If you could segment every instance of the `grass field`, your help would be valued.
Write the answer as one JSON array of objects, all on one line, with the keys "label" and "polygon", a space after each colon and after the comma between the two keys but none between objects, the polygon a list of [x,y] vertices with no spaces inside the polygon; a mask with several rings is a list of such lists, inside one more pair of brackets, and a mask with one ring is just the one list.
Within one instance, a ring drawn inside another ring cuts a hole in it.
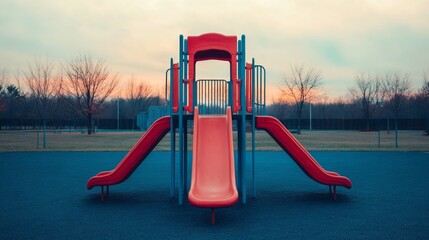
[{"label": "grass field", "polygon": [[[96,134],[90,135],[78,132],[47,132],[47,148],[42,150],[42,133],[31,131],[0,131],[0,152],[28,151],[128,151],[138,140],[144,132],[101,132]],[[398,139],[399,144],[399,148],[395,148],[395,135],[393,131],[389,134],[383,130],[380,135],[380,149],[378,146],[378,132],[343,131],[304,131],[301,135],[293,134],[308,150],[348,151],[429,151],[429,136],[425,136],[422,131],[400,131]],[[256,133],[256,142],[257,150],[272,150],[276,151],[281,149],[277,144],[267,133],[261,131]],[[156,150],[170,150],[170,137],[168,133],[167,135],[156,148]],[[189,133],[188,140],[189,149],[191,149],[192,143],[192,135]],[[247,133],[247,146],[250,148],[251,134]],[[38,136],[39,134],[39,148],[37,142]]]}]

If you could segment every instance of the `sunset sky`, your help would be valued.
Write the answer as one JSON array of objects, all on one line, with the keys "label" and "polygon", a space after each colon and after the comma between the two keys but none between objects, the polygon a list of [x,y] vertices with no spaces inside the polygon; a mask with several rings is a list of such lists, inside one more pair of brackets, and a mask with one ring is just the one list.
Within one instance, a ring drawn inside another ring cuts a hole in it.
[{"label": "sunset sky", "polygon": [[[87,0],[61,1],[1,0],[0,5],[0,69],[12,75],[19,69],[25,68],[35,57],[47,57],[55,62],[66,63],[80,54],[88,54],[94,57],[104,59],[112,72],[122,76],[123,86],[131,75],[136,79],[154,84],[156,88],[163,89],[165,71],[168,67],[170,56],[177,60],[179,35],[198,35],[209,32],[216,32],[228,35],[246,35],[248,62],[253,57],[267,69],[269,89],[274,97],[283,73],[287,73],[290,65],[304,64],[321,70],[324,90],[329,98],[347,96],[347,89],[354,85],[354,76],[360,72],[375,74],[394,72],[409,74],[414,90],[421,87],[423,71],[429,71],[429,1],[410,0],[331,0],[297,0],[231,1],[223,0],[209,1],[191,0],[187,1]],[[221,77],[226,76],[227,64],[200,63],[202,77]]]}]

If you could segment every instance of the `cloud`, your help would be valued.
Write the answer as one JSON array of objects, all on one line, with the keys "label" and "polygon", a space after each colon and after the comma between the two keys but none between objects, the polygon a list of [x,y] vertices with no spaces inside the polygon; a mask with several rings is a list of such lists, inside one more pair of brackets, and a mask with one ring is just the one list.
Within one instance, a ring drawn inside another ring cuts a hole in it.
[{"label": "cloud", "polygon": [[[130,0],[125,2],[111,0],[99,1],[78,0],[74,1],[56,1],[4,0],[0,5],[0,68],[14,69],[25,64],[36,56],[47,56],[56,61],[66,62],[82,53],[105,59],[113,71],[125,76],[133,75],[137,78],[149,79],[158,84],[163,84],[165,70],[168,66],[170,57],[177,59],[178,51],[178,35],[197,35],[207,32],[218,32],[228,35],[237,35],[246,34],[248,61],[254,56],[257,62],[266,66],[269,78],[268,82],[274,89],[289,65],[303,63],[321,69],[325,82],[326,91],[336,90],[328,95],[343,95],[353,83],[354,75],[358,72],[382,73],[388,71],[408,72],[415,84],[420,84],[421,71],[428,67],[429,16],[426,12],[429,7],[429,2],[421,0],[410,1],[400,0],[352,0],[348,1],[334,0],[302,0],[230,1],[226,0],[208,1],[189,0],[181,1],[150,1]],[[216,75],[217,66],[207,67],[204,71],[209,75]]]}]

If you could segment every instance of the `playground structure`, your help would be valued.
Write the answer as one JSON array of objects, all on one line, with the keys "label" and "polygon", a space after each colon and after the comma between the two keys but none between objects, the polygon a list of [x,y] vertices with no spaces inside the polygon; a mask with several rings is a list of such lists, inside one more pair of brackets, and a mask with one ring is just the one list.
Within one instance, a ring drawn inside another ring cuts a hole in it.
[{"label": "playground structure", "polygon": [[[242,204],[247,202],[246,149],[246,125],[250,125],[251,133],[251,163],[252,195],[256,197],[255,180],[255,129],[265,130],[291,157],[308,176],[319,183],[328,185],[331,194],[336,200],[336,185],[351,188],[351,180],[334,172],[326,171],[275,117],[265,116],[266,96],[266,74],[264,66],[256,65],[253,58],[251,63],[246,63],[246,39],[243,34],[239,40],[236,36],[227,36],[215,33],[210,33],[197,36],[190,36],[186,39],[181,35],[179,39],[179,59],[177,63],[170,60],[170,99],[169,104],[170,116],[163,117],[154,122],[142,137],[113,170],[100,173],[88,180],[87,189],[100,186],[102,199],[109,194],[109,186],[125,181],[166,134],[170,132],[171,160],[171,172],[170,195],[176,195],[176,177],[178,181],[178,204],[183,204],[185,192],[191,205],[212,209],[212,223],[214,223],[214,208],[233,206],[241,198]],[[208,60],[229,61],[230,69],[230,79],[196,79],[196,62]],[[193,121],[192,169],[190,187],[188,181],[188,124]],[[234,158],[233,128],[237,130],[237,159]],[[179,168],[176,176],[176,159],[177,155]],[[176,152],[176,133],[178,137],[178,148]]]}]

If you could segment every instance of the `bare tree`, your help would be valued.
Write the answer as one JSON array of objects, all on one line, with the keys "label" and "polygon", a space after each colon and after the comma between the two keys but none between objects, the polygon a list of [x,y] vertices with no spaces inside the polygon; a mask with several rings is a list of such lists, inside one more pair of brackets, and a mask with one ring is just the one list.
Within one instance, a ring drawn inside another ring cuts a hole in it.
[{"label": "bare tree", "polygon": [[[22,116],[23,113],[21,108],[24,104],[25,96],[26,95],[22,94],[21,89],[17,86],[13,84],[9,84],[3,88],[0,92],[1,104],[2,109],[5,114],[5,117],[9,119],[9,127],[11,126],[15,127],[15,123],[17,123],[13,120],[19,117]],[[2,113],[1,110],[0,113]]]},{"label": "bare tree", "polygon": [[56,99],[60,96],[63,83],[63,77],[61,73],[56,71],[56,67],[54,63],[46,58],[46,59],[39,58],[35,58],[34,62],[33,64],[29,64],[27,70],[24,72],[25,80],[28,86],[30,92],[30,96],[34,101],[34,108],[39,119],[43,120],[43,148],[46,148],[46,121],[49,110],[53,110],[53,105]]},{"label": "bare tree", "polygon": [[129,112],[130,116],[133,120],[133,129],[135,125],[135,120],[137,115],[139,111],[143,111],[148,106],[149,100],[152,96],[153,90],[151,86],[142,83],[136,84],[133,78],[131,77],[128,83],[127,92],[127,102],[129,109],[128,114]]},{"label": "bare tree", "polygon": [[371,75],[363,73],[358,73],[355,78],[356,83],[355,87],[349,89],[349,92],[353,100],[358,106],[361,110],[363,116],[367,123],[366,126],[366,130],[369,130],[370,126],[369,127],[369,122],[373,115],[376,109],[379,108],[383,100],[384,96],[381,91],[382,82],[380,77],[377,76],[373,78]]},{"label": "bare tree", "polygon": [[2,70],[0,73],[0,112],[2,112],[6,110],[5,96],[6,94],[6,86],[8,82],[8,78],[6,72],[6,70]]},{"label": "bare tree", "polygon": [[385,79],[384,77],[383,92],[385,93],[387,102],[386,104],[389,109],[393,115],[395,120],[395,146],[398,147],[398,119],[401,112],[401,108],[405,101],[406,101],[410,91],[411,85],[407,74],[402,76],[397,73],[393,74],[386,74]]},{"label": "bare tree", "polygon": [[289,74],[283,74],[282,84],[279,88],[283,96],[293,101],[295,106],[295,110],[297,115],[298,121],[298,134],[302,133],[301,132],[301,122],[303,106],[306,101],[310,101],[315,97],[316,91],[322,83],[321,75],[320,71],[313,68],[306,68],[303,64],[299,66],[290,66],[290,70]]},{"label": "bare tree", "polygon": [[429,135],[429,74],[425,71],[424,70],[423,77],[423,84],[418,94],[418,100],[419,98],[418,105],[418,106],[421,110],[424,116],[426,116],[427,120],[426,131],[426,135]]},{"label": "bare tree", "polygon": [[89,55],[81,55],[69,63],[66,67],[66,73],[68,80],[68,84],[67,93],[73,97],[75,106],[83,113],[87,120],[88,135],[92,133],[92,123],[93,115],[99,112],[103,104],[106,100],[114,91],[118,83],[118,77],[115,75],[111,75],[104,61],[100,60],[94,61]]}]

